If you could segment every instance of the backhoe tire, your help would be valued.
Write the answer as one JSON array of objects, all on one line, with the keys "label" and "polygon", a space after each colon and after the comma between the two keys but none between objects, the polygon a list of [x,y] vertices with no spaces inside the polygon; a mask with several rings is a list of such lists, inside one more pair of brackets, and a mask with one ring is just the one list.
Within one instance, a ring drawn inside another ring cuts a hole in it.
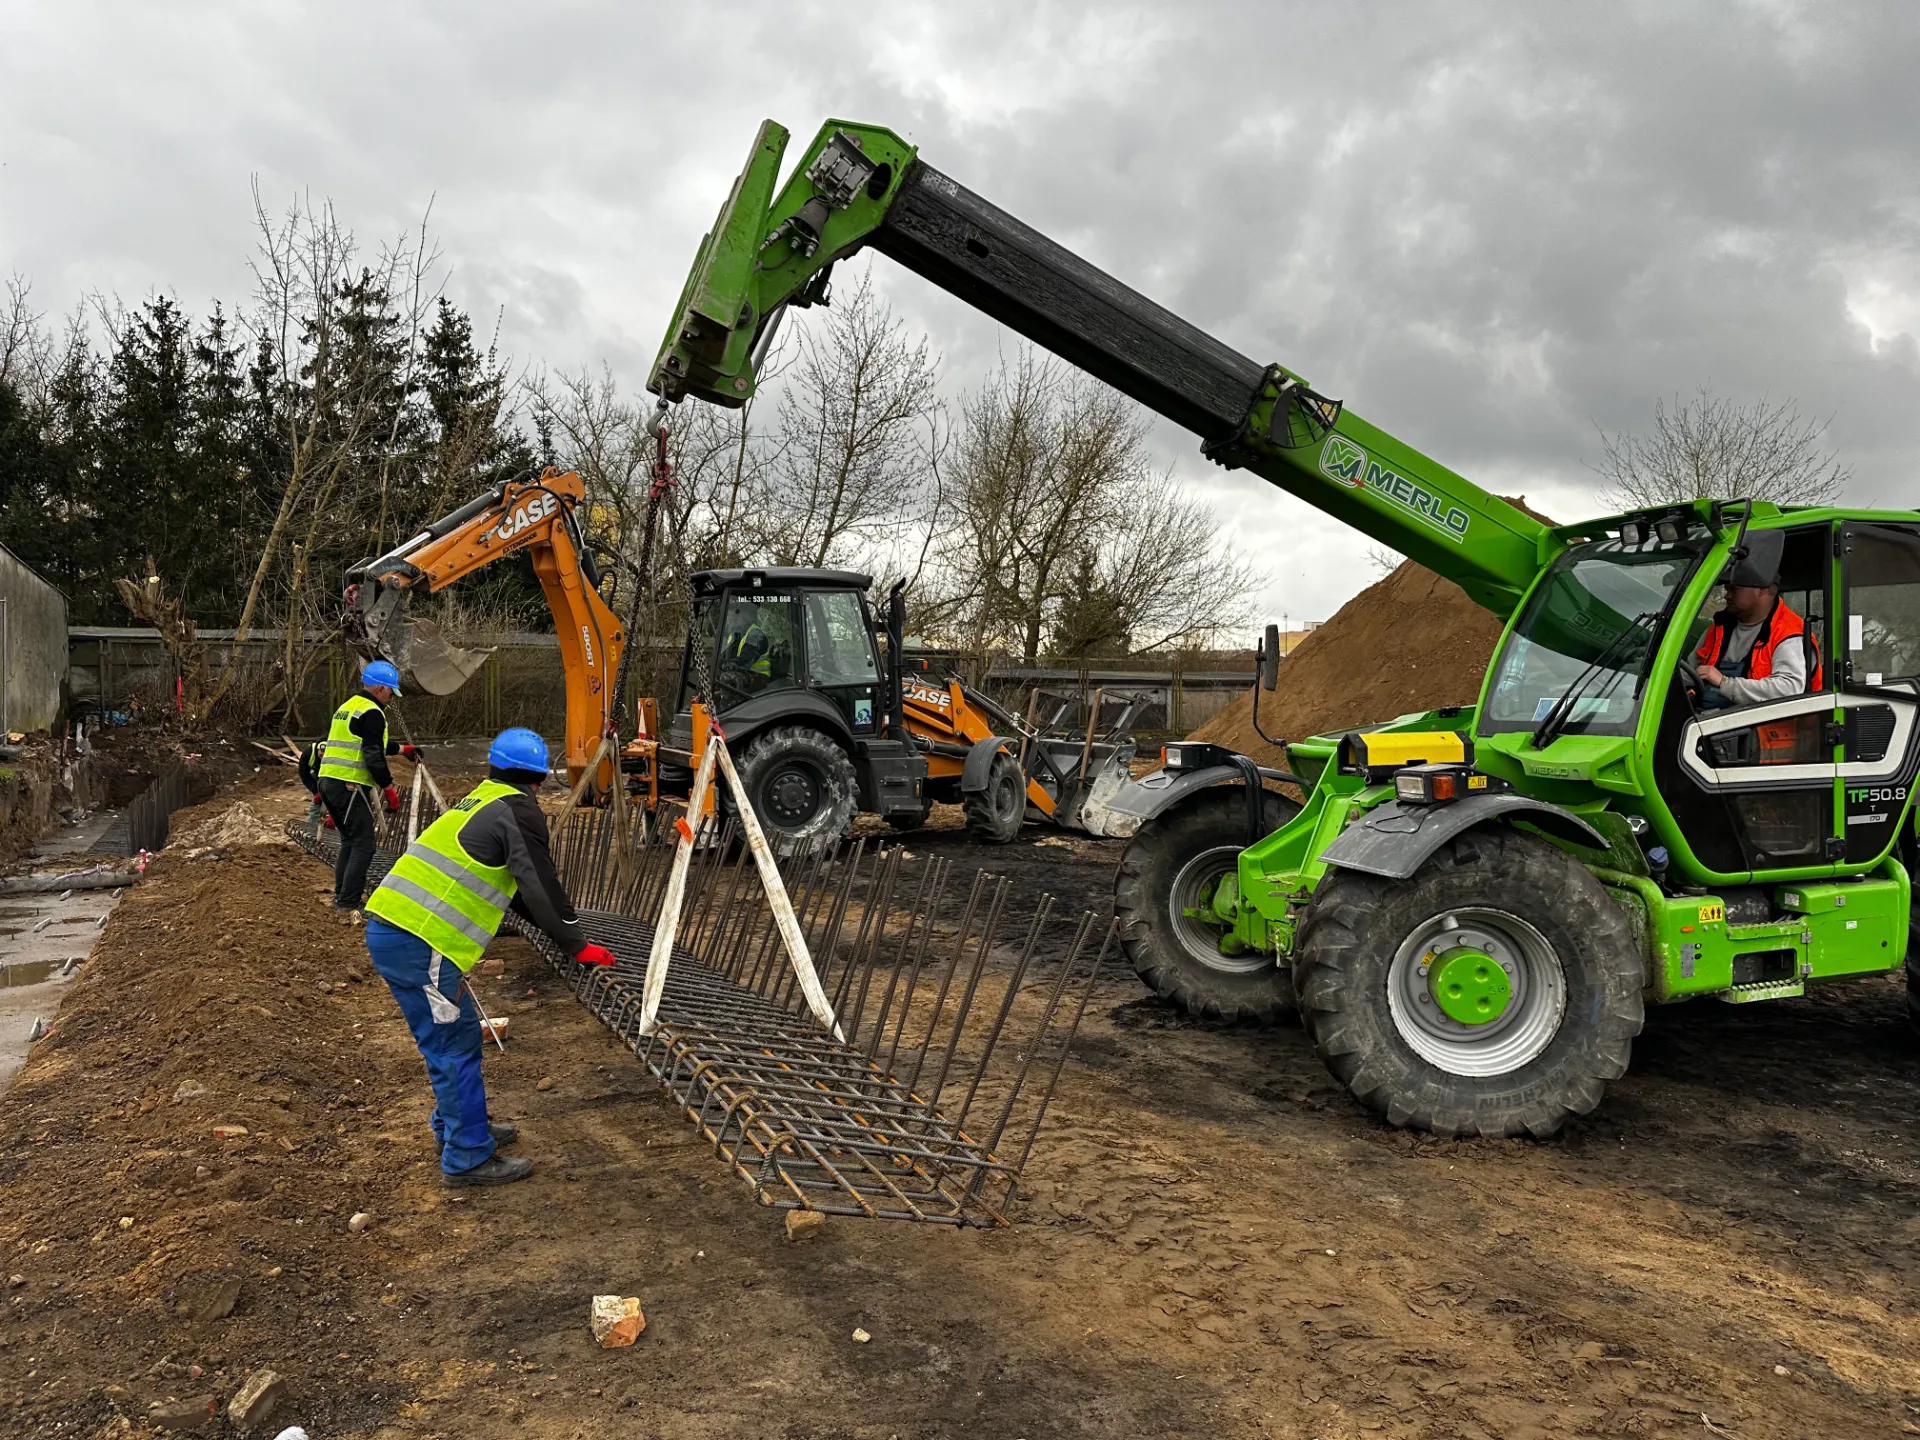
[{"label": "backhoe tire", "polygon": [[1302,926],[1294,973],[1303,1024],[1323,1062],[1360,1102],[1395,1126],[1454,1136],[1551,1136],[1571,1117],[1596,1107],[1608,1081],[1624,1074],[1644,1018],[1644,962],[1626,917],[1584,865],[1544,841],[1508,829],[1469,830],[1443,848],[1406,881],[1335,869],[1323,880]]},{"label": "backhoe tire", "polygon": [[735,762],[742,784],[776,854],[789,854],[810,844],[835,842],[847,833],[858,806],[858,781],[852,762],[840,745],[821,731],[805,726],[778,726],[757,733]]},{"label": "backhoe tire", "polygon": [[1016,757],[1002,750],[994,756],[984,789],[964,796],[968,831],[975,838],[993,844],[1008,844],[1018,838],[1026,808],[1026,784]]},{"label": "backhoe tire", "polygon": [[[1221,953],[1216,929],[1184,912],[1199,907],[1221,877],[1235,872],[1239,852],[1249,844],[1248,797],[1242,786],[1208,788],[1182,807],[1144,823],[1122,856],[1115,884],[1115,913],[1120,923],[1122,945],[1138,976],[1157,995],[1180,1004],[1193,1016],[1212,1019],[1275,1021],[1295,1012],[1292,975],[1266,952]],[[1301,807],[1278,793],[1262,791],[1264,833],[1270,833],[1293,818]]]}]

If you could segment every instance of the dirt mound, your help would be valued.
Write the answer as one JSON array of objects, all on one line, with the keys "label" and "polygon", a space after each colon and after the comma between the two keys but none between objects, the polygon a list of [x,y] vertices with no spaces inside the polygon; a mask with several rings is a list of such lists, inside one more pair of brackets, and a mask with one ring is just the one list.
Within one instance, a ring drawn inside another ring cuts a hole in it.
[{"label": "dirt mound", "polygon": [[282,843],[286,839],[281,823],[263,816],[244,801],[237,801],[210,817],[185,827],[176,826],[168,842],[168,848],[206,848],[227,849],[238,846]]},{"label": "dirt mound", "polygon": [[[1463,589],[1411,560],[1346,604],[1328,622],[1311,632],[1280,666],[1277,690],[1260,696],[1260,730],[1285,740],[1385,721],[1403,713],[1476,701],[1485,670],[1504,623],[1468,598]],[[1251,691],[1225,708],[1190,738],[1222,744],[1269,763],[1284,763],[1282,753],[1262,740],[1252,724]]]}]

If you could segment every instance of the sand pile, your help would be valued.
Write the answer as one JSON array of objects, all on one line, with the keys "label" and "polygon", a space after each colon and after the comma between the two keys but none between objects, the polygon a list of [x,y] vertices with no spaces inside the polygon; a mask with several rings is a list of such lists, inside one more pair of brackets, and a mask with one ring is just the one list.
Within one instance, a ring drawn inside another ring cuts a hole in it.
[{"label": "sand pile", "polygon": [[278,824],[262,816],[245,802],[236,802],[215,815],[184,828],[176,828],[169,839],[168,848],[199,849],[225,849],[248,845],[279,844],[286,839],[284,831]]},{"label": "sand pile", "polygon": [[[1504,622],[1470,600],[1459,587],[1410,560],[1341,608],[1334,617],[1313,632],[1280,664],[1277,690],[1260,696],[1260,729],[1284,740],[1362,726],[1413,711],[1474,702]],[[1267,763],[1284,763],[1281,753],[1261,740],[1252,725],[1252,693],[1237,699],[1190,737],[1225,745]]]}]

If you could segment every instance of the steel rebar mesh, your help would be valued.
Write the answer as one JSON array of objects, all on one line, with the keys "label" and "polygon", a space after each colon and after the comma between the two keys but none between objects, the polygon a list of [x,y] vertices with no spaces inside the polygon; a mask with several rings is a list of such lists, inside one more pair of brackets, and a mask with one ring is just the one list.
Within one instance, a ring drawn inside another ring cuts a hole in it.
[{"label": "steel rebar mesh", "polygon": [[[957,1224],[1006,1224],[1025,1165],[1097,977],[1115,942],[1115,927],[1086,912],[1062,944],[1052,896],[1043,896],[1021,924],[1010,918],[1011,881],[982,871],[961,886],[945,857],[913,858],[904,848],[861,842],[804,849],[779,861],[788,894],[845,1039],[837,1042],[808,1012],[752,860],[730,820],[706,820],[692,857],[679,931],[654,1032],[641,1034],[644,973],[677,839],[672,814],[630,816],[632,851],[621,876],[609,810],[577,810],[552,835],[556,864],[591,938],[615,952],[619,963],[606,969],[578,966],[534,928],[508,916],[596,1016],[646,1065],[725,1160],[769,1206]],[[297,836],[320,854],[335,838]],[[384,848],[373,874],[382,875],[392,859]]]}]

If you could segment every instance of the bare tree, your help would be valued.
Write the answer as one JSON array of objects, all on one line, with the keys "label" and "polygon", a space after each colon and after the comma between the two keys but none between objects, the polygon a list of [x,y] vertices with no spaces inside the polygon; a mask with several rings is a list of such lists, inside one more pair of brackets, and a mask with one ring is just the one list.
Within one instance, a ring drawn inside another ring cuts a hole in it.
[{"label": "bare tree", "polygon": [[31,284],[24,275],[16,273],[8,278],[4,297],[0,297],[0,383],[20,386],[28,371],[38,367],[45,345],[40,328],[41,315],[31,308]]},{"label": "bare tree", "polygon": [[336,576],[314,576],[310,564],[321,538],[377,509],[376,540],[385,528],[394,459],[424,323],[444,287],[444,272],[423,220],[415,234],[388,245],[364,264],[355,239],[327,204],[296,199],[279,217],[269,213],[255,184],[255,307],[245,320],[270,376],[284,433],[285,472],[278,479],[279,501],[240,612],[224,678],[237,674],[240,649],[264,603],[270,604],[285,631],[284,675],[289,701],[319,654],[300,642],[308,623],[329,621]]},{"label": "bare tree", "polygon": [[1137,407],[1113,390],[1027,347],[965,400],[949,466],[954,517],[935,547],[939,568],[935,596],[921,602],[924,628],[944,632],[977,657],[1005,647],[1032,661],[1051,630],[1055,644],[1150,649],[1191,645],[1243,618],[1255,577],[1252,568],[1219,535],[1217,522],[1204,503],[1183,494],[1172,473],[1155,469],[1145,444],[1147,420]]},{"label": "bare tree", "polygon": [[1852,470],[1822,443],[1830,421],[1803,417],[1795,402],[1762,399],[1744,407],[1701,386],[1690,400],[1655,401],[1652,430],[1643,434],[1600,431],[1604,456],[1597,470],[1607,483],[1601,498],[1611,508],[1628,510],[1687,500],[1748,498],[1779,503],[1826,504],[1839,499]]},{"label": "bare tree", "polygon": [[1205,502],[1183,495],[1171,472],[1134,472],[1118,490],[1112,523],[1095,540],[1102,585],[1123,621],[1134,652],[1187,648],[1204,644],[1216,633],[1244,622],[1250,614],[1250,598],[1258,584],[1254,567],[1220,536],[1218,520]]},{"label": "bare tree", "polygon": [[870,269],[801,333],[796,358],[780,386],[776,448],[760,476],[744,541],[776,563],[820,566],[897,535],[902,524],[927,523],[925,509],[941,418],[937,358],[924,340],[910,344],[888,306],[873,289]]}]

